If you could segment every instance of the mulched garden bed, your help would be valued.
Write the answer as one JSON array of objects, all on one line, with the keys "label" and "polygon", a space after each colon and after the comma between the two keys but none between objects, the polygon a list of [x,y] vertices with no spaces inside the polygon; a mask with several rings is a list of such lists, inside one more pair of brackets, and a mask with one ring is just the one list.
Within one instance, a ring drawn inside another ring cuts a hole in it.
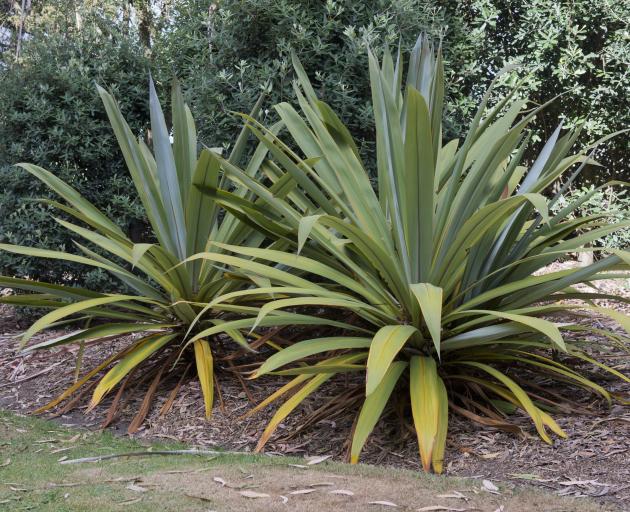
[{"label": "mulched garden bed", "polygon": [[[571,397],[586,414],[557,413],[553,416],[569,435],[567,440],[557,439],[552,447],[539,440],[527,418],[522,418],[523,435],[502,432],[474,424],[456,415],[451,415],[445,469],[445,474],[481,478],[519,485],[526,484],[545,487],[563,495],[593,497],[630,510],[630,409],[617,403],[610,408],[594,395],[574,388],[560,389],[554,383],[554,390]],[[242,451],[253,450],[274,408],[268,409],[245,419],[240,416],[287,381],[279,377],[268,377],[244,383],[227,364],[222,364],[219,377],[220,398],[216,398],[213,419],[208,423],[203,418],[203,403],[199,386],[195,379],[184,380],[168,413],[160,416],[160,411],[177,379],[165,382],[155,397],[146,420],[134,436],[138,438],[172,440],[202,447],[213,446]],[[0,408],[26,414],[51,400],[74,381],[76,347],[65,347],[23,355],[18,352],[18,333],[26,326],[18,324],[9,307],[0,310]],[[350,399],[361,384],[358,377],[334,382],[322,388],[284,422],[266,447],[267,452],[296,455],[330,455],[339,460],[345,459],[348,439],[357,409],[341,405],[334,415],[319,420],[317,410],[339,393],[339,385],[347,386]],[[415,436],[396,415],[391,415],[377,427],[364,449],[361,462],[420,469]],[[96,429],[102,426],[113,396],[85,415],[87,395],[78,407],[56,417],[64,425]],[[140,407],[144,393],[138,392],[121,400],[121,409],[108,427],[111,431],[123,435]],[[630,357],[627,350],[610,347],[605,339],[594,339],[593,347],[607,347],[599,358],[623,373],[630,374]],[[85,349],[83,368],[90,368],[127,343],[124,339],[89,346]],[[630,386],[594,369],[587,369],[591,378],[617,394],[630,398]],[[630,280],[600,282],[598,286],[607,291],[630,296]],[[601,317],[587,316],[583,322],[598,322],[608,329],[619,331],[619,326]],[[38,341],[60,333],[46,333]],[[616,308],[627,313],[628,307]]]}]

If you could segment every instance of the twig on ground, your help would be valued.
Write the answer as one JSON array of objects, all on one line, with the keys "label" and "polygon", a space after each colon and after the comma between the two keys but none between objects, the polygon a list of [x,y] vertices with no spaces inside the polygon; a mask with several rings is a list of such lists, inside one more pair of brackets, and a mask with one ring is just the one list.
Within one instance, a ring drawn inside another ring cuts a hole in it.
[{"label": "twig on ground", "polygon": [[118,458],[129,457],[138,457],[156,455],[160,455],[164,456],[175,455],[215,456],[227,455],[251,455],[251,453],[230,451],[218,451],[198,450],[193,449],[189,450],[169,450],[133,452],[118,454],[114,454],[65,460],[60,462],[60,464],[74,464],[96,462]]}]

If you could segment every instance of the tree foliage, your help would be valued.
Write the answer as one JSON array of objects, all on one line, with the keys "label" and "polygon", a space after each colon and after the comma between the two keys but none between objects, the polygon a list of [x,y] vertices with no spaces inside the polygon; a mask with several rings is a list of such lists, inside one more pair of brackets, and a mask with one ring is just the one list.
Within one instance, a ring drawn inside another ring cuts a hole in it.
[{"label": "tree foliage", "polygon": [[239,124],[238,120],[225,114],[230,111],[247,111],[263,87],[270,86],[269,105],[293,97],[291,53],[298,53],[325,99],[336,108],[358,139],[364,154],[374,156],[374,128],[369,100],[369,83],[365,74],[367,64],[366,49],[368,45],[379,51],[387,45],[396,46],[402,36],[404,46],[412,45],[420,29],[438,37],[442,29],[442,14],[434,2],[425,0],[314,1],[308,0],[227,0],[215,3],[207,0],[191,0],[177,4],[171,24],[155,47],[164,76],[175,73],[187,87],[188,98],[200,123],[201,136],[228,144]]},{"label": "tree foliage", "polygon": [[[73,13],[51,7],[35,17],[29,28],[31,36],[17,61],[7,62],[7,67],[0,75],[0,169],[3,186],[0,195],[0,241],[15,244],[40,245],[62,250],[73,250],[72,236],[60,230],[52,218],[50,207],[30,200],[43,197],[52,197],[45,187],[11,165],[20,161],[28,161],[46,167],[78,190],[93,203],[105,209],[123,230],[137,238],[142,236],[144,213],[132,191],[131,182],[124,169],[124,164],[96,91],[95,82],[107,84],[122,98],[130,125],[138,134],[144,127],[147,112],[146,91],[148,64],[139,47],[104,16],[93,10],[84,11],[79,24]],[[43,278],[57,282],[77,281],[100,291],[112,282],[99,270],[84,272],[72,263],[49,264],[29,258],[12,256],[1,253],[0,266],[6,274]]]},{"label": "tree foliage", "polygon": [[[585,128],[580,140],[584,145],[604,135],[630,127],[630,3],[605,0],[552,1],[548,0],[514,1],[472,0],[468,2],[449,2],[447,19],[460,19],[466,28],[467,40],[466,74],[464,90],[473,93],[459,99],[460,105],[454,111],[468,112],[491,77],[506,65],[519,65],[525,80],[525,92],[531,100],[541,104],[557,95],[561,95],[542,115],[537,125],[547,136],[553,129],[553,120],[560,118],[565,119],[565,126],[571,128],[583,122]],[[605,172],[610,176],[628,179],[630,175],[627,161],[630,150],[630,138],[625,136],[613,139],[599,151],[598,160],[605,164],[605,168],[594,168],[585,172],[582,182],[600,182],[598,174]]]}]

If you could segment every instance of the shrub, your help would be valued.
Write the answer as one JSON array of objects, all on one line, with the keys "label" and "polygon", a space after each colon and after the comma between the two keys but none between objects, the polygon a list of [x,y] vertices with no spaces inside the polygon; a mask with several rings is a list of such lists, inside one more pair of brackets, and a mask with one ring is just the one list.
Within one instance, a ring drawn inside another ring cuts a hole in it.
[{"label": "shrub", "polygon": [[[585,146],[607,133],[625,128],[625,118],[617,113],[628,110],[628,61],[630,57],[626,20],[630,15],[627,2],[612,3],[608,0],[558,2],[551,0],[535,0],[529,4],[480,0],[438,2],[434,0],[329,0],[325,2],[274,0],[187,0],[177,3],[153,49],[156,65],[185,79],[193,111],[200,120],[202,135],[227,144],[239,125],[223,113],[227,110],[244,111],[268,79],[273,83],[272,104],[292,98],[290,51],[297,52],[320,98],[330,104],[351,132],[369,171],[375,159],[375,129],[371,110],[369,80],[364,71],[367,67],[366,44],[377,52],[401,42],[404,49],[412,48],[417,32],[424,30],[442,41],[446,70],[445,134],[450,140],[465,131],[487,86],[504,66],[516,63],[524,76],[521,93],[539,104],[557,94],[563,95],[531,124],[537,128],[525,158],[535,158],[541,139],[549,136],[556,119],[562,115],[567,126],[585,125],[577,144]],[[607,142],[601,160],[606,166],[597,170],[619,178],[629,175],[625,156],[630,148],[628,137],[618,137]],[[598,183],[599,177],[586,168],[579,181]],[[503,84],[512,85],[517,78],[511,73],[499,79]],[[503,90],[498,86],[492,96],[498,98]]]},{"label": "shrub", "polygon": [[[599,187],[592,185],[570,190],[560,196],[557,202],[552,208],[553,213],[557,213],[571,203],[579,201],[580,205],[570,217],[572,219],[582,217],[597,216],[607,223],[613,224],[627,222],[630,218],[630,199],[626,189],[619,190],[611,186]],[[615,249],[627,249],[630,245],[630,230],[620,230],[607,234],[591,243],[597,247]]]},{"label": "shrub", "polygon": [[[52,310],[32,324],[23,336],[23,344],[29,343],[38,333],[65,323],[84,322],[84,327],[66,334],[30,344],[25,350],[40,350],[64,344],[94,342],[105,344],[122,335],[142,333],[141,337],[131,338],[124,347],[87,372],[74,384],[40,411],[53,407],[84,386],[88,390],[94,387],[90,408],[94,407],[120,382],[122,390],[137,368],[144,364],[144,376],[153,379],[144,403],[129,430],[137,428],[147,413],[151,397],[161,381],[185,352],[185,337],[211,325],[221,325],[225,316],[242,310],[227,305],[223,308],[208,308],[203,306],[219,292],[225,293],[240,286],[241,281],[228,278],[220,265],[186,259],[205,249],[211,242],[240,243],[256,248],[265,238],[228,214],[220,221],[217,203],[199,191],[194,185],[216,185],[220,179],[218,162],[207,148],[197,154],[197,136],[192,116],[176,83],[172,95],[172,141],[154,88],[151,82],[150,107],[152,151],[142,138],[136,138],[112,96],[103,89],[99,91],[116,137],[150,224],[150,242],[135,243],[109,216],[52,173],[31,163],[19,165],[65,202],[45,201],[48,205],[72,220],[53,219],[71,235],[97,247],[106,257],[77,242],[80,255],[62,251],[0,243],[0,249],[5,253],[71,263],[92,269],[103,269],[128,292],[107,294],[73,286],[58,285],[25,278],[0,277],[0,286],[31,293],[0,297],[1,302]],[[212,338],[196,339],[191,345],[208,418],[212,409],[214,381],[213,348]],[[248,345],[237,329],[226,332],[236,343]],[[230,159],[237,163],[244,146],[237,143]],[[228,264],[232,258],[216,253],[215,260]],[[91,379],[106,368],[106,374],[96,381]],[[254,174],[258,169],[252,164],[249,169]],[[265,152],[263,147],[257,154],[262,158]]]},{"label": "shrub", "polygon": [[[271,152],[264,180],[255,180],[226,160],[220,162],[227,176],[257,194],[257,202],[246,203],[211,187],[207,192],[220,199],[223,206],[292,245],[289,250],[221,246],[239,256],[269,261],[269,266],[255,273],[270,283],[257,290],[237,291],[214,302],[257,300],[260,308],[253,325],[274,325],[269,315],[288,308],[340,308],[354,320],[354,331],[301,341],[272,355],[255,373],[256,377],[275,372],[296,377],[254,410],[293,393],[275,413],[257,445],[260,451],[283,419],[323,383],[344,372],[366,372],[365,398],[354,431],[350,457],[354,462],[391,397],[404,398],[412,413],[424,470],[442,471],[449,413],[456,413],[496,428],[519,429],[508,414],[519,409],[530,417],[542,439],[552,444],[552,435],[567,436],[549,414],[561,398],[550,385],[545,389],[528,387],[532,372],[589,390],[611,401],[610,393],[571,367],[574,360],[592,363],[629,382],[629,378],[587,356],[576,342],[566,342],[564,334],[598,332],[597,328],[565,321],[564,317],[577,310],[604,313],[629,328],[625,315],[593,304],[593,299],[627,300],[620,297],[576,291],[572,285],[596,280],[609,271],[630,268],[630,253],[618,250],[590,266],[537,275],[537,271],[562,256],[608,234],[629,227],[630,220],[611,224],[592,217],[572,217],[581,203],[573,201],[555,214],[548,211],[568,185],[550,199],[541,194],[570,170],[575,178],[591,160],[585,153],[568,153],[579,135],[579,127],[563,134],[558,126],[531,165],[522,158],[532,136],[525,131],[544,106],[523,111],[527,102],[518,98],[515,89],[490,108],[488,91],[465,135],[446,143],[442,141],[443,77],[441,57],[426,40],[419,40],[411,55],[405,83],[399,59],[386,52],[381,63],[370,52],[369,63],[377,146],[378,193],[374,192],[353,138],[332,109],[317,97],[299,62],[295,62],[299,111],[285,102],[275,107],[290,136],[279,136],[247,116],[248,127]],[[268,189],[282,182],[293,183],[290,194],[282,198]],[[232,263],[251,273],[250,261]],[[201,330],[189,342],[208,334]],[[579,304],[568,304],[564,299],[578,299]],[[565,359],[551,355],[556,351],[566,355]],[[562,314],[563,324],[553,319]]]},{"label": "shrub", "polygon": [[[562,117],[567,127],[584,126],[577,145],[586,145],[607,134],[627,128],[627,120],[617,113],[628,111],[630,104],[628,85],[630,77],[630,45],[627,21],[630,17],[630,3],[605,0],[578,0],[571,2],[559,2],[552,0],[533,0],[527,3],[473,0],[466,2],[448,2],[446,18],[450,27],[456,19],[465,27],[466,41],[465,73],[461,90],[469,93],[459,97],[455,112],[474,112],[474,102],[480,97],[487,83],[500,69],[509,64],[516,64],[526,71],[523,85],[524,93],[535,103],[543,103],[553,96],[563,94],[534,122],[541,139],[549,135],[557,118]],[[598,158],[605,166],[586,169],[579,178],[580,185],[601,184],[601,174],[628,181],[630,174],[626,156],[630,150],[630,138],[616,137],[603,144]],[[485,83],[479,77],[487,77]]]},{"label": "shrub", "polygon": [[[225,147],[234,140],[240,124],[225,112],[247,110],[268,80],[272,83],[271,104],[286,100],[292,96],[291,50],[298,52],[320,97],[331,105],[352,133],[367,168],[375,176],[375,134],[366,66],[366,43],[377,51],[402,39],[403,49],[413,46],[412,35],[423,29],[443,40],[444,57],[448,67],[444,123],[445,137],[454,138],[465,129],[487,84],[506,63],[520,63],[528,72],[523,92],[537,102],[560,92],[565,94],[534,122],[544,138],[549,121],[563,113],[572,127],[587,119],[579,142],[584,143],[624,126],[624,117],[617,114],[627,109],[628,54],[626,3],[606,1],[559,3],[548,0],[536,0],[528,9],[510,2],[437,2],[433,0],[306,1],[270,0],[183,0],[151,9],[152,2],[139,2],[135,7],[126,2],[83,0],[70,5],[62,0],[35,2],[26,19],[27,34],[19,62],[12,62],[20,6],[8,7],[6,27],[17,25],[0,58],[0,176],[8,185],[0,194],[0,241],[30,245],[38,235],[47,246],[71,251],[72,242],[50,219],[47,208],[23,200],[40,197],[48,192],[8,166],[18,161],[29,161],[47,168],[80,191],[99,208],[109,208],[113,219],[135,240],[142,239],[147,222],[135,196],[101,108],[93,94],[93,82],[115,84],[115,94],[123,100],[131,128],[137,134],[145,128],[146,110],[143,100],[149,62],[156,77],[179,75],[188,85],[186,93],[199,126],[201,140]],[[0,254],[0,269],[3,273],[114,290],[117,285],[98,269],[86,275],[75,265],[66,262],[51,268],[34,259]],[[613,177],[626,176],[628,137],[616,137],[600,158]],[[580,176],[581,184],[598,181],[588,168]],[[535,156],[535,145],[530,145],[525,157]],[[500,79],[509,84],[515,78],[507,75]],[[25,219],[33,220],[25,231]]]},{"label": "shrub", "polygon": [[[33,29],[32,36],[25,44],[20,60],[0,69],[0,175],[3,185],[0,191],[0,242],[21,245],[41,244],[62,251],[73,251],[72,234],[58,227],[50,214],[52,209],[47,205],[32,200],[54,197],[38,180],[32,180],[23,172],[12,167],[16,162],[27,161],[48,168],[58,177],[75,188],[88,200],[107,213],[124,232],[138,242],[144,235],[146,221],[143,209],[137,198],[100,101],[94,93],[94,81],[115,85],[115,93],[122,99],[132,131],[138,135],[145,128],[147,109],[144,101],[147,79],[147,62],[138,46],[103,19],[94,17],[85,17],[82,31],[71,25],[64,30],[47,26]],[[62,262],[52,265],[45,261],[0,251],[0,274],[17,275],[59,283],[71,283],[99,290],[115,290],[120,286],[100,268],[87,271],[71,262]]]}]

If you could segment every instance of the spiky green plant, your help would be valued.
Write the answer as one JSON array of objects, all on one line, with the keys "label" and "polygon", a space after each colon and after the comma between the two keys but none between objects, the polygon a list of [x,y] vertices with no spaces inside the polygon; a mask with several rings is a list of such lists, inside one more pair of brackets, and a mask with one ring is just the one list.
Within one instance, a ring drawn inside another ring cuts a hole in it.
[{"label": "spiky green plant", "polygon": [[[31,293],[3,297],[2,302],[52,309],[28,328],[21,339],[27,350],[39,350],[67,344],[92,342],[107,343],[122,335],[143,333],[117,353],[86,373],[61,395],[41,410],[52,407],[70,396],[86,383],[95,384],[93,377],[113,365],[94,387],[90,407],[94,407],[109,392],[148,359],[157,360],[160,369],[154,378],[152,392],[184,348],[187,335],[207,326],[222,324],[224,316],[236,309],[230,306],[204,310],[203,318],[199,318],[199,311],[216,295],[238,287],[239,282],[229,278],[222,266],[202,260],[181,264],[190,256],[207,249],[211,240],[255,247],[265,240],[265,235],[252,229],[231,215],[220,217],[217,203],[198,189],[196,185],[215,186],[221,181],[218,162],[208,147],[199,151],[194,121],[177,82],[172,88],[172,141],[152,80],[150,86],[151,131],[149,145],[134,135],[127,124],[114,98],[102,88],[98,90],[150,224],[150,232],[146,243],[134,243],[116,223],[86,200],[75,190],[46,170],[30,164],[20,164],[23,168],[52,189],[64,202],[47,202],[75,222],[57,218],[62,226],[101,251],[97,252],[80,243],[75,244],[82,254],[0,244],[0,250],[29,256],[69,261],[105,270],[121,281],[122,287],[132,291],[122,294],[105,294],[95,291],[10,277],[0,277],[0,286]],[[204,397],[206,416],[211,415],[214,383],[212,338],[196,339],[193,345],[196,367]],[[29,344],[34,335],[69,322],[84,322],[84,327],[65,335]],[[228,160],[236,163],[244,152],[248,134],[243,130]],[[250,161],[248,172],[255,174],[266,149],[261,145]],[[239,330],[228,330],[227,334],[236,342],[248,346]],[[263,100],[262,96],[251,115],[256,115]],[[233,192],[247,197],[246,192],[237,189]]]},{"label": "spiky green plant", "polygon": [[[238,256],[268,261],[254,270],[247,259],[230,262],[236,267],[258,276],[259,288],[235,292],[216,299],[213,304],[253,301],[262,304],[256,317],[236,325],[275,325],[269,315],[281,309],[311,307],[340,308],[354,315],[355,332],[301,341],[272,355],[255,373],[256,377],[275,372],[296,377],[254,410],[294,392],[275,413],[257,447],[261,449],[279,424],[303,400],[335,375],[355,371],[366,372],[365,396],[352,437],[351,460],[355,462],[396,388],[406,388],[424,470],[442,471],[449,409],[500,428],[512,425],[507,412],[517,408],[530,416],[541,438],[551,444],[550,431],[561,437],[566,435],[549,414],[560,398],[523,386],[516,369],[525,369],[593,391],[610,400],[609,393],[550,352],[557,351],[596,365],[627,381],[627,377],[587,357],[577,342],[567,343],[563,334],[601,333],[598,328],[553,317],[586,310],[607,314],[629,329],[627,317],[596,305],[595,299],[624,301],[628,299],[574,288],[576,284],[627,275],[614,272],[629,269],[630,254],[618,250],[589,266],[538,274],[545,266],[609,232],[628,227],[628,222],[609,226],[598,216],[571,219],[583,198],[550,215],[549,209],[586,164],[597,164],[584,152],[569,154],[580,130],[555,130],[532,163],[523,158],[531,138],[526,127],[545,106],[524,111],[528,102],[518,97],[516,88],[490,109],[487,93],[464,138],[443,143],[441,127],[444,91],[441,56],[422,38],[412,52],[404,89],[400,52],[395,59],[386,52],[381,65],[371,53],[369,59],[377,144],[378,194],[374,190],[348,130],[327,105],[319,100],[297,59],[294,64],[299,80],[294,87],[301,112],[285,102],[275,107],[290,136],[290,143],[245,115],[249,128],[269,150],[271,157],[263,166],[264,180],[250,177],[231,162],[216,156],[227,177],[257,196],[256,204],[213,186],[204,189],[230,211],[287,244],[287,251],[221,245]],[[270,189],[281,185],[290,191],[281,198]],[[215,332],[213,328],[198,332],[189,343]],[[278,372],[279,368],[307,358],[311,361]],[[553,184],[559,184],[559,192],[544,196]],[[214,259],[212,254],[199,254],[192,259]],[[617,333],[602,333],[617,340]]]}]

